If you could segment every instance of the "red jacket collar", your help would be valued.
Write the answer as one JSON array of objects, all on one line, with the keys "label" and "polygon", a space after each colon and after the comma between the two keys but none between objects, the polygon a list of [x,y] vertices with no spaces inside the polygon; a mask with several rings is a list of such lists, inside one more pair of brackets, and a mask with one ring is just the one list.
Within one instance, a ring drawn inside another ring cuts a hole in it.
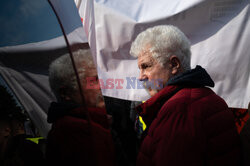
[{"label": "red jacket collar", "polygon": [[144,103],[143,103],[136,107],[136,110],[141,117],[142,117],[144,122],[145,122],[148,127],[152,122],[161,108],[164,104],[174,93],[177,88],[177,86],[171,85],[172,86],[167,86],[160,91],[155,95],[149,99]]}]

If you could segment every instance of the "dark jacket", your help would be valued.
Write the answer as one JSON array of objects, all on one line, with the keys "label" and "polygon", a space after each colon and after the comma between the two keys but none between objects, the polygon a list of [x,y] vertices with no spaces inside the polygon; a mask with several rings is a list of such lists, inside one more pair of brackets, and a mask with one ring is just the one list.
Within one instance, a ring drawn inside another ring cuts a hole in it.
[{"label": "dark jacket", "polygon": [[89,108],[89,112],[91,119],[89,124],[86,115],[86,109],[73,104],[67,103],[66,104],[52,103],[49,110],[48,115],[48,122],[52,123],[52,128],[48,135],[47,140],[47,150],[46,155],[49,165],[63,165],[67,166],[72,165],[77,166],[84,165],[88,166],[92,165],[96,166],[100,165],[107,166],[112,166],[114,159],[114,153],[112,140],[107,119],[106,112],[104,109],[94,108]]},{"label": "dark jacket", "polygon": [[34,165],[38,166],[42,166],[46,165],[44,155],[38,144],[34,143],[27,139],[27,138],[31,138],[31,136],[24,134],[19,134],[19,135],[12,137],[8,142],[8,144],[4,158],[4,161],[3,166],[34,166]]},{"label": "dark jacket", "polygon": [[139,113],[147,125],[148,129],[146,136],[142,143],[137,160],[137,166],[223,166],[235,166],[239,165],[240,156],[239,151],[240,143],[234,122],[233,114],[229,110],[227,105],[223,99],[218,96],[210,89],[205,86],[214,86],[214,83],[205,70],[199,66],[194,69],[186,72],[170,79],[167,86],[154,96],[144,103],[137,107]]}]

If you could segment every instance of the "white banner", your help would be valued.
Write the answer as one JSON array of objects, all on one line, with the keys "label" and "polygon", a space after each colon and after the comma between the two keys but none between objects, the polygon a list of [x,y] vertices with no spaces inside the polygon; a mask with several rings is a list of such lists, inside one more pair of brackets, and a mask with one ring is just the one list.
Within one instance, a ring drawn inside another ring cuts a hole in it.
[{"label": "white banner", "polygon": [[131,100],[144,100],[149,97],[145,91],[137,84],[137,80],[139,73],[137,66],[137,61],[129,55],[129,51],[131,43],[135,38],[139,32],[155,25],[166,24],[172,24],[180,28],[188,37],[192,44],[192,57],[191,61],[192,67],[199,64],[205,68],[214,80],[216,85],[214,91],[226,100],[227,104],[231,107],[242,108],[246,108],[250,99],[250,52],[249,43],[250,41],[249,0],[191,0],[187,1],[179,0],[160,0],[156,1],[148,0],[141,1],[129,0],[81,0],[74,0],[79,7],[80,16],[83,18],[84,28],[87,34],[92,51],[97,57],[98,70],[99,76],[107,86],[103,90],[104,95],[119,98]]}]

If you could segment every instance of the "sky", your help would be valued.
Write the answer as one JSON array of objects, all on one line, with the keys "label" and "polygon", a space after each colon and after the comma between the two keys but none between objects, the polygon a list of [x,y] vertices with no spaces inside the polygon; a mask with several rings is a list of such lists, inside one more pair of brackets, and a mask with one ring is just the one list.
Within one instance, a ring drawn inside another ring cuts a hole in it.
[{"label": "sky", "polygon": [[2,0],[0,3],[0,47],[7,46],[11,46],[41,41],[48,40],[62,35],[61,30],[55,15],[52,10],[49,4],[46,0]]}]

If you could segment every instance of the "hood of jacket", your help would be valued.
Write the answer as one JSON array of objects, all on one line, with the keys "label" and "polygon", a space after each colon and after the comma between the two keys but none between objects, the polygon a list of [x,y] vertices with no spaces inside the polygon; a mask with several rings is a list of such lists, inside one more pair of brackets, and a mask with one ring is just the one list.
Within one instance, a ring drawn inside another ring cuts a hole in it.
[{"label": "hood of jacket", "polygon": [[179,85],[189,87],[203,87],[205,86],[214,87],[214,83],[213,81],[209,75],[206,71],[205,69],[198,65],[197,64],[196,68],[192,69],[180,74],[173,77],[169,79],[167,85]]}]

